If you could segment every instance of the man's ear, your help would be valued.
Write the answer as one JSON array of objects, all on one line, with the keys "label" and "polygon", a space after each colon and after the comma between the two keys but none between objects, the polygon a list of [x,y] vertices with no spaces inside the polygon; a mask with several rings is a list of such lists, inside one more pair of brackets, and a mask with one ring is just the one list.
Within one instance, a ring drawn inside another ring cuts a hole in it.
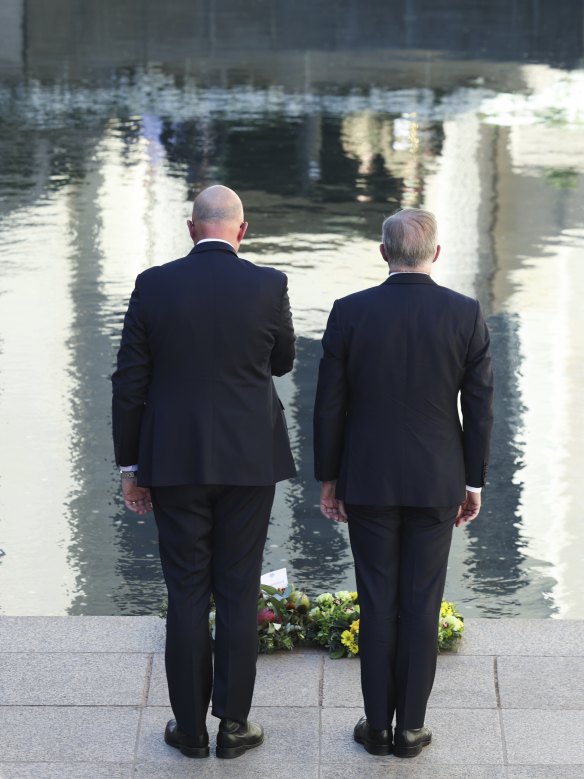
[{"label": "man's ear", "polygon": [[433,263],[436,262],[440,254],[441,250],[441,246],[439,245],[437,245],[436,252],[432,261]]},{"label": "man's ear", "polygon": [[187,225],[191,239],[192,239],[193,243],[197,243],[197,238],[196,229],[194,224],[191,220],[187,220]]},{"label": "man's ear", "polygon": [[237,237],[238,244],[242,242],[248,227],[248,223],[244,221],[244,222],[241,223]]},{"label": "man's ear", "polygon": [[379,248],[380,252],[385,262],[389,264],[389,262],[385,248],[384,244],[382,242],[379,246]]}]

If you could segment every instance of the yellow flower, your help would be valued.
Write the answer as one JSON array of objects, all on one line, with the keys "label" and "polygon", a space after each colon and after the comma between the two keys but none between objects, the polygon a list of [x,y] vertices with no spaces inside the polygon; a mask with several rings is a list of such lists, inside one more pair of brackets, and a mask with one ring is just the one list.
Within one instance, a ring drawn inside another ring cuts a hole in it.
[{"label": "yellow flower", "polygon": [[353,633],[349,630],[345,630],[341,635],[341,643],[346,646],[350,653],[354,655],[358,654],[358,644],[356,638]]},{"label": "yellow flower", "polygon": [[352,592],[351,591],[350,596],[353,601],[356,601],[358,598],[358,593],[356,592]]},{"label": "yellow flower", "polygon": [[350,628],[351,632],[356,633],[360,632],[359,631],[360,625],[360,621],[359,619],[352,621]]}]

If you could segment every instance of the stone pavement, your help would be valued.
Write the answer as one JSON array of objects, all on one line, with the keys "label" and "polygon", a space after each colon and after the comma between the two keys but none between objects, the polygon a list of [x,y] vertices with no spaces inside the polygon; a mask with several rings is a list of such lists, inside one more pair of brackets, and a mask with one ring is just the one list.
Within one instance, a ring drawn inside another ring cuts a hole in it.
[{"label": "stone pavement", "polygon": [[[427,719],[434,731],[434,742],[414,760],[370,756],[352,740],[352,728],[362,712],[358,659],[333,661],[316,649],[260,657],[252,716],[265,726],[266,740],[263,746],[233,761],[210,759],[190,760],[164,744],[161,735],[170,716],[163,667],[164,627],[158,617],[0,617],[0,779],[182,779],[186,777],[224,777],[228,779],[393,779],[584,779],[584,620],[469,619],[459,652],[441,655]],[[210,717],[209,728],[213,746],[217,721]]]}]

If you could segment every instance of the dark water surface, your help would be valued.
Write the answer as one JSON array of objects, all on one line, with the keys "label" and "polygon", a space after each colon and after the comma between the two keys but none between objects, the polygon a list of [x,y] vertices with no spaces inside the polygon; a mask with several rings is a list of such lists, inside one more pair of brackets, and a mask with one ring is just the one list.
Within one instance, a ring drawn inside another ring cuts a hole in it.
[{"label": "dark water surface", "polygon": [[277,381],[289,421],[300,478],[279,487],[266,551],[265,570],[286,566],[293,581],[312,592],[354,586],[347,529],[319,518],[317,486],[312,477],[311,413],[322,331],[334,298],[383,281],[386,271],[376,249],[382,218],[398,206],[426,206],[438,214],[443,251],[434,276],[439,282],[480,298],[490,319],[497,381],[496,420],[491,468],[480,521],[455,533],[446,593],[467,616],[502,615],[584,617],[584,511],[579,500],[584,422],[580,400],[584,378],[584,127],[583,14],[581,1],[462,2],[271,2],[152,1],[2,0],[0,22],[0,614],[139,614],[156,612],[164,595],[153,521],[125,514],[110,447],[110,381],[124,312],[137,272],[189,252],[186,220],[193,194],[209,183],[223,182],[241,193],[250,225],[242,256],[287,271],[298,337],[298,362],[292,375]]}]

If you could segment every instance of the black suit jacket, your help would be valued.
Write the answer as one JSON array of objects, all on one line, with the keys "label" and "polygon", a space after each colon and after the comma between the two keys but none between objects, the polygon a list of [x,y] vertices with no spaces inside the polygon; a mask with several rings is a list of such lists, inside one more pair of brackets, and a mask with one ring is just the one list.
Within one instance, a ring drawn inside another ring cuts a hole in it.
[{"label": "black suit jacket", "polygon": [[241,258],[225,243],[213,241],[197,245],[187,257],[147,270],[138,276],[125,319],[117,369],[113,376],[113,432],[116,462],[121,465],[139,464],[139,485],[162,486],[193,484],[242,485],[257,486],[268,485],[296,475],[283,410],[271,377],[291,371],[295,354],[294,335],[285,274],[275,269],[257,266]]},{"label": "black suit jacket", "polygon": [[[324,353],[320,366],[314,420],[315,473],[318,480],[337,480],[336,495],[350,504],[452,507],[465,499],[465,484],[480,487],[485,484],[492,420],[493,381],[489,348],[489,335],[478,301],[438,285],[426,274],[406,273],[389,277],[383,284],[335,301],[322,342]],[[458,410],[459,392],[463,421],[461,426]]]}]

